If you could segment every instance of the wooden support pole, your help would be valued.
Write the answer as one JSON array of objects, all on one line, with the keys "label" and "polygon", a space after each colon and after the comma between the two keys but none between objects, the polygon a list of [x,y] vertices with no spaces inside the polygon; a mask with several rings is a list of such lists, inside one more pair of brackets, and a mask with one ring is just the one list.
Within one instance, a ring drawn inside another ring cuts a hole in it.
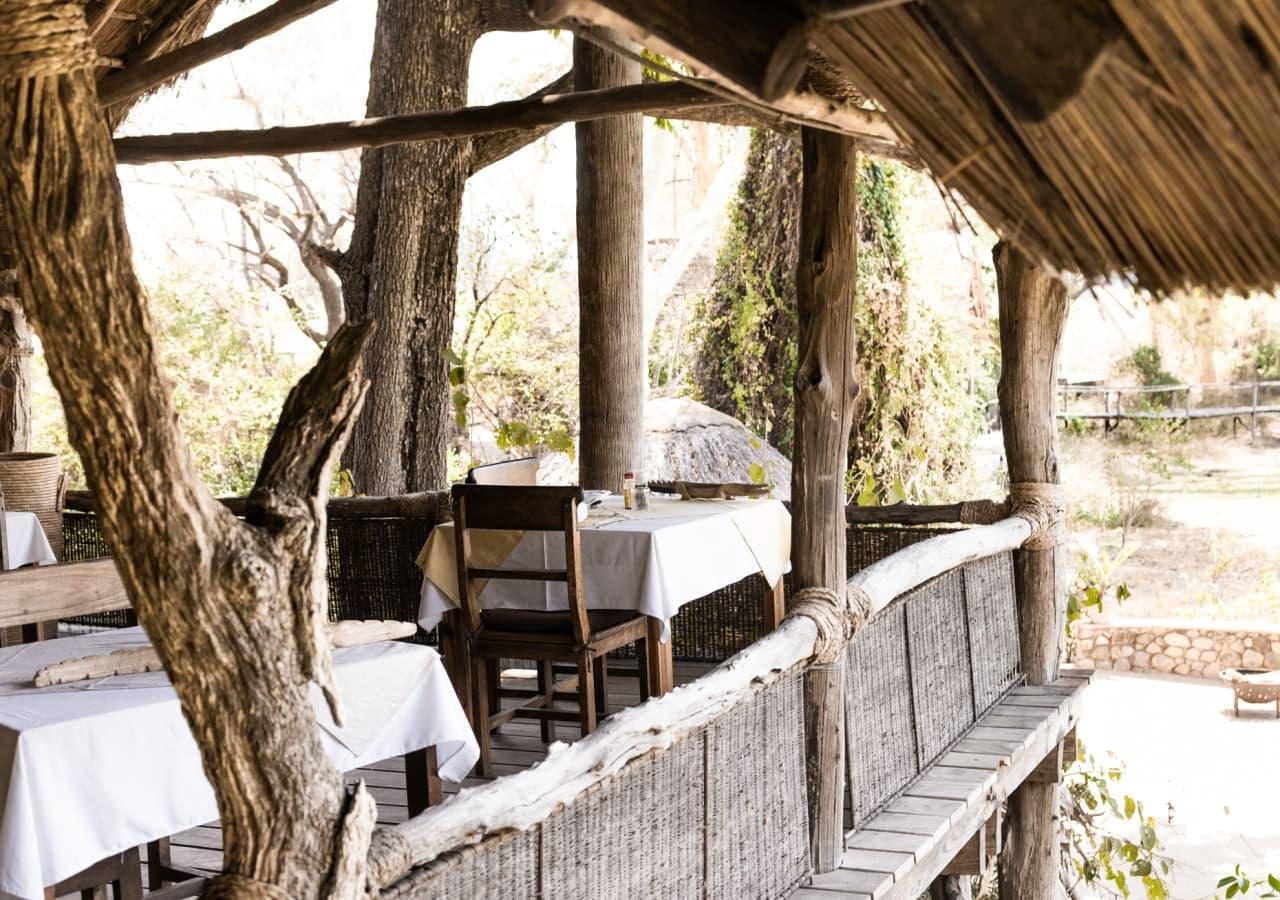
[{"label": "wooden support pole", "polygon": [[[840,603],[846,592],[844,485],[854,398],[858,388],[853,372],[855,357],[854,315],[857,237],[857,149],[848,137],[806,128],[802,129],[803,169],[799,262],[797,273],[799,359],[795,378],[796,424],[792,494],[793,576],[797,592],[811,587],[832,591]],[[841,647],[833,659],[818,659],[807,672],[805,686],[806,725],[812,861],[816,873],[836,869],[843,849],[844,745],[844,655]]]},{"label": "wooden support pole", "polygon": [[[621,491],[624,473],[643,464],[643,416],[647,383],[643,299],[644,240],[643,235],[643,179],[641,118],[636,114],[576,125],[578,275],[580,312],[580,348],[579,367],[580,423],[579,478],[583,488]],[[575,90],[582,91],[627,87],[640,81],[640,64],[577,38],[574,42]]]},{"label": "wooden support pole", "polygon": [[[1015,515],[1020,502],[1055,506],[1058,501],[1047,499],[1060,482],[1054,401],[1058,352],[1069,304],[1064,285],[1011,245],[1003,242],[995,247],[994,258],[998,282],[1002,368],[998,393]],[[1057,677],[1065,614],[1066,562],[1063,548],[1053,528],[1048,535],[1035,536],[1014,557],[1022,669],[1029,684],[1046,684]],[[1000,894],[1002,900],[1039,900],[1056,895],[1058,876],[1057,784],[1026,783],[1010,796],[1005,844],[1001,855]]]}]

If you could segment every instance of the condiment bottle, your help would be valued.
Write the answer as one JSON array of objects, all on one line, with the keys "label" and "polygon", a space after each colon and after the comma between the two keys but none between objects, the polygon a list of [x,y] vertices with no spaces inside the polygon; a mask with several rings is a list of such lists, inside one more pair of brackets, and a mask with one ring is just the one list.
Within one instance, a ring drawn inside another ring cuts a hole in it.
[{"label": "condiment bottle", "polygon": [[624,508],[629,510],[632,508],[635,483],[634,473],[630,471],[624,472],[623,487],[623,492]]}]

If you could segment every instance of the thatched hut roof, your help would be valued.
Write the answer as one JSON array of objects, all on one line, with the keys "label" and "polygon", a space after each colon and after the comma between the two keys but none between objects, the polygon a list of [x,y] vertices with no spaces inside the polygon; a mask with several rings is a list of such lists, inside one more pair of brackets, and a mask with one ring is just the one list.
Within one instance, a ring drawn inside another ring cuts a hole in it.
[{"label": "thatched hut roof", "polygon": [[757,437],[739,420],[697,402],[684,398],[662,398],[649,401],[645,409],[645,475],[650,480],[679,480],[709,482],[748,482],[751,464],[759,464],[764,470],[767,481],[774,485],[774,496],[785,500],[790,498],[791,463],[783,454]]},{"label": "thatched hut roof", "polygon": [[[719,72],[758,96],[799,28],[815,48],[885,111],[895,129],[946,188],[958,190],[997,231],[1051,266],[1099,278],[1122,272],[1159,294],[1193,283],[1215,289],[1270,289],[1280,283],[1280,17],[1280,7],[1250,0],[1049,0],[1031,5],[1022,0],[912,2],[828,0],[812,3],[769,3],[769,16],[751,17],[757,3],[710,0],[695,6],[669,2],[642,5],[634,0],[561,0],[561,6],[578,19],[628,26],[629,33]],[[717,19],[735,24],[731,35],[708,26]]]},{"label": "thatched hut roof", "polygon": [[[768,482],[774,486],[773,496],[786,500],[790,499],[791,463],[782,453],[758,438],[740,421],[703,404],[684,398],[661,398],[648,401],[645,410],[645,463],[641,473],[648,481],[748,482],[751,464],[763,466]],[[538,477],[540,483],[577,483],[577,469],[565,453],[551,453],[541,459]]]}]

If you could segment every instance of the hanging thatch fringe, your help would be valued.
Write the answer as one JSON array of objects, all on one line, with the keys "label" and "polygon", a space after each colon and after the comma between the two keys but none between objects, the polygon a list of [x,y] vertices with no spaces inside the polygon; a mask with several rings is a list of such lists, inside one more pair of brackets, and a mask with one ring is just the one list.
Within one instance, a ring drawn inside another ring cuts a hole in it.
[{"label": "hanging thatch fringe", "polygon": [[885,10],[822,28],[813,36],[818,48],[882,104],[921,158],[1000,232],[1049,264],[1100,279],[1118,272],[1130,274],[1141,285],[1161,295],[1192,283],[1218,290],[1268,290],[1280,283],[1280,89],[1280,7],[1260,0],[1188,0],[1174,3],[1116,0],[1111,4],[1124,29],[1124,39],[1106,50],[1083,89],[1040,124],[1019,119],[920,4]]}]

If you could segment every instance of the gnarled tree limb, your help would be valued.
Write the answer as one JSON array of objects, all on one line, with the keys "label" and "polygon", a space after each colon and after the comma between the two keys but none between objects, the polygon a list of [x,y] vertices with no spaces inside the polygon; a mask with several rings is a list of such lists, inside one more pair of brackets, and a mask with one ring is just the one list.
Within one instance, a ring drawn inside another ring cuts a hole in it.
[{"label": "gnarled tree limb", "polygon": [[147,301],[133,269],[112,145],[94,85],[83,7],[77,0],[41,0],[40,16],[32,16],[32,0],[0,0],[0,19],[10,29],[0,53],[0,177],[10,229],[23,252],[17,261],[27,312],[44,346],[52,380],[63,401],[70,440],[82,459],[122,581],[171,678],[215,791],[224,828],[226,876],[214,880],[208,896],[269,895],[346,898],[363,889],[363,871],[351,872],[350,859],[363,859],[372,822],[368,800],[348,799],[341,776],[322,750],[309,697],[310,678],[328,667],[315,625],[322,602],[324,507],[310,495],[324,486],[364,388],[358,357],[368,330],[357,326],[330,342],[315,370],[291,396],[279,427],[301,431],[274,439],[259,483],[256,521],[240,522],[203,486],[176,425],[176,415],[155,347]]}]

